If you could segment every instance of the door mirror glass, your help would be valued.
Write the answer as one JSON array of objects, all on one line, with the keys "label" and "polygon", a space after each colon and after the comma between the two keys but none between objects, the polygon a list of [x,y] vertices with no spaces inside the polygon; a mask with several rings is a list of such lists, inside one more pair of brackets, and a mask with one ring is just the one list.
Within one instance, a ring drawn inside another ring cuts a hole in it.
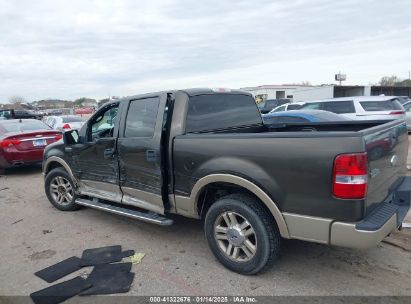
[{"label": "door mirror glass", "polygon": [[63,139],[66,146],[68,146],[73,145],[79,142],[79,135],[78,130],[74,130],[76,129],[72,130],[66,131],[63,133]]}]

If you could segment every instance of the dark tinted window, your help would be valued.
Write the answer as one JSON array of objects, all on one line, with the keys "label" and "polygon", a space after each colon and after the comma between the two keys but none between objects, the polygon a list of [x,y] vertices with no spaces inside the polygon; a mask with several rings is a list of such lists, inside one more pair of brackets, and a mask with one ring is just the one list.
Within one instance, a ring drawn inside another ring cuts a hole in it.
[{"label": "dark tinted window", "polygon": [[364,110],[367,111],[382,111],[399,110],[403,110],[403,109],[400,103],[395,99],[391,100],[377,101],[361,101],[360,103]]},{"label": "dark tinted window", "polygon": [[159,104],[159,98],[146,98],[148,99],[143,99],[131,101],[128,112],[127,117],[125,129],[125,137],[152,137],[154,134]]},{"label": "dark tinted window", "polygon": [[348,113],[355,113],[355,108],[353,102],[354,101],[331,101],[329,102],[324,102],[322,108],[322,110],[328,111],[339,114]]},{"label": "dark tinted window", "polygon": [[252,97],[247,95],[235,94],[211,94],[195,96],[190,98],[186,122],[186,132],[194,132],[219,129],[257,124],[261,124],[261,116]]},{"label": "dark tinted window", "polygon": [[300,123],[309,122],[309,120],[301,117],[289,116],[273,116],[275,117],[265,118],[264,117],[264,122],[267,123],[271,124],[276,123]]},{"label": "dark tinted window", "polygon": [[321,103],[308,103],[304,105],[300,108],[303,109],[317,110],[322,108],[320,107],[322,106]]},{"label": "dark tinted window", "polygon": [[301,105],[295,104],[290,104],[289,106],[288,104],[287,110],[296,110],[301,108]]},{"label": "dark tinted window", "polygon": [[49,129],[51,128],[44,123],[40,121],[36,120],[22,120],[21,122],[18,120],[9,120],[7,121],[1,121],[0,124],[1,128],[5,130],[5,132],[20,132],[27,131],[44,130]]}]

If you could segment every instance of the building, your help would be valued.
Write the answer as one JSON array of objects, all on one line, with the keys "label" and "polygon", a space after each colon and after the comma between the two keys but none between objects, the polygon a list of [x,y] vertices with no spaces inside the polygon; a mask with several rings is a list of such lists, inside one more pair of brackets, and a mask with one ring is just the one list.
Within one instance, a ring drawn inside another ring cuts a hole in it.
[{"label": "building", "polygon": [[261,85],[263,86],[240,88],[243,90],[251,93],[257,100],[278,99],[290,99],[291,102],[308,101],[338,97],[359,96],[375,96],[383,94],[387,96],[407,96],[411,97],[411,87],[395,87],[373,86],[351,86],[345,85],[341,86],[337,85],[322,85],[318,86],[304,85]]}]

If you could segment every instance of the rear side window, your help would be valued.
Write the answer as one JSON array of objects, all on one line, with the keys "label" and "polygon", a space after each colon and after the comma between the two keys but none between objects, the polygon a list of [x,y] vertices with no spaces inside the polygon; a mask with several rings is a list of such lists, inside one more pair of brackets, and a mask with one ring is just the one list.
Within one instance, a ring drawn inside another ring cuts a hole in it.
[{"label": "rear side window", "polygon": [[156,123],[159,104],[159,98],[146,98],[148,99],[131,100],[127,116],[125,128],[125,137],[153,137]]},{"label": "rear side window", "polygon": [[331,102],[324,102],[323,105],[322,110],[323,110],[339,114],[351,113],[355,113],[355,108],[353,102],[354,101],[333,101]]},{"label": "rear side window", "polygon": [[260,114],[252,97],[247,95],[235,94],[208,94],[190,97],[186,121],[186,132],[197,132],[209,130],[224,129],[224,128],[244,126],[248,125],[261,124],[262,122]]},{"label": "rear side window", "polygon": [[300,108],[303,109],[317,110],[321,109],[321,103],[308,103],[306,104]]},{"label": "rear side window", "polygon": [[288,105],[287,111],[288,110],[296,110],[301,108],[301,105],[293,104],[295,105],[292,104]]},{"label": "rear side window", "polygon": [[364,101],[360,102],[360,104],[365,111],[384,111],[399,110],[403,110],[403,109],[401,105],[396,99],[391,99],[393,100],[373,101]]}]

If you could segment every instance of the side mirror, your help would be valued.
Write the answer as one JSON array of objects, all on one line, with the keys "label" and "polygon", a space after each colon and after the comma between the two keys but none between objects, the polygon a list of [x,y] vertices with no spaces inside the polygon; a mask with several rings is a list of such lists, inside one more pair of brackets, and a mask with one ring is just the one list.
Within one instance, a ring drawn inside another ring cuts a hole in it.
[{"label": "side mirror", "polygon": [[70,131],[65,131],[63,134],[63,140],[66,146],[74,145],[75,144],[79,142],[79,134],[78,130],[68,130]]}]

